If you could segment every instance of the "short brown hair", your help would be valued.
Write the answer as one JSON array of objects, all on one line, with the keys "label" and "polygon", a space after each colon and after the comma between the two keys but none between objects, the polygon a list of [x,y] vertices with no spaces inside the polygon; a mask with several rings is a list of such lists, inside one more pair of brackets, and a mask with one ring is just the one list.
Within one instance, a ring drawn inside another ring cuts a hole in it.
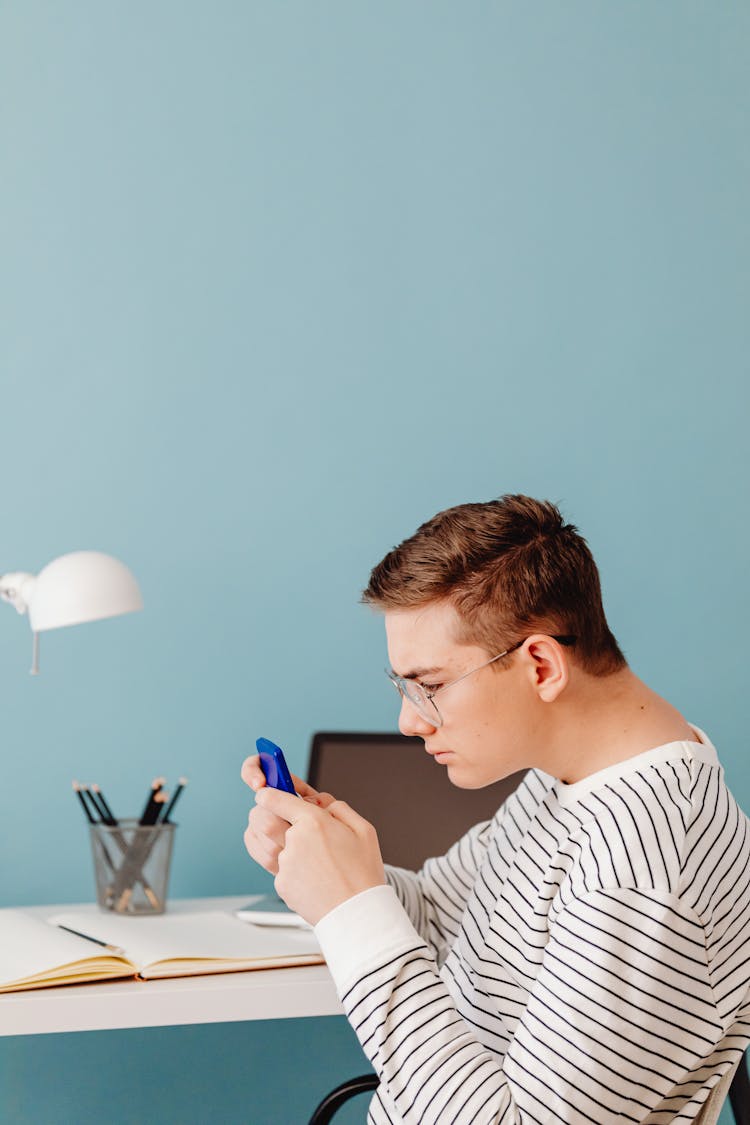
[{"label": "short brown hair", "polygon": [[624,668],[626,661],[605,619],[598,571],[586,541],[572,524],[565,523],[557,505],[518,494],[483,503],[468,503],[442,511],[418,528],[417,532],[389,552],[373,570],[361,600],[382,610],[403,610],[446,599],[454,606],[463,625],[458,641],[482,645],[488,652],[501,651],[534,632],[575,636],[575,659],[588,673],[606,675]]}]

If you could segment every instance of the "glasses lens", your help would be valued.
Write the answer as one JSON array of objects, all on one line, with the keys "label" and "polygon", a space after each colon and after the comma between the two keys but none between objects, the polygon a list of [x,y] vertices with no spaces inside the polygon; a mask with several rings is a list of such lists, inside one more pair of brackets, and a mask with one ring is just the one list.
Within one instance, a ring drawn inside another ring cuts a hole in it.
[{"label": "glasses lens", "polygon": [[442,725],[442,719],[433,701],[429,699],[424,689],[413,681],[408,681],[395,675],[391,670],[386,669],[386,674],[400,697],[404,697],[412,704],[422,718],[437,728]]},{"label": "glasses lens", "polygon": [[434,726],[441,726],[442,720],[433,701],[428,696],[425,690],[418,684],[411,682],[403,681],[404,687],[404,693],[409,700],[414,706],[422,718]]}]

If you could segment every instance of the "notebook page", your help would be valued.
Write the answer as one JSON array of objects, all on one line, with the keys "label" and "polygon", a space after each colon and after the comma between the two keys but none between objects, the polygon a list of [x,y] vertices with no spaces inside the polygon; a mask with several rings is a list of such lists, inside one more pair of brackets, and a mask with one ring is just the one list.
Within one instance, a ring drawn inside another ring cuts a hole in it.
[{"label": "notebook page", "polygon": [[320,947],[312,931],[256,927],[219,911],[132,917],[114,914],[95,915],[71,912],[57,915],[53,920],[124,948],[129,959],[142,969],[159,961],[182,959],[191,961],[205,959],[236,962],[269,963],[291,957],[320,955]]},{"label": "notebook page", "polygon": [[5,910],[0,915],[0,987],[29,977],[43,975],[63,966],[80,962],[89,962],[98,958],[112,959],[108,952],[85,940],[58,929],[44,921],[19,911]]}]

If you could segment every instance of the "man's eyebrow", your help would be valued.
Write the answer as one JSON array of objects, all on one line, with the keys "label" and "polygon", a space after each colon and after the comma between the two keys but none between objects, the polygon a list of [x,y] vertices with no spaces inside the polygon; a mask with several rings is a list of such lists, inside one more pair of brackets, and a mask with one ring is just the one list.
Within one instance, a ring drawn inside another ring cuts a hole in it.
[{"label": "man's eyebrow", "polygon": [[423,668],[419,668],[402,675],[401,678],[407,680],[420,679],[426,676],[434,675],[443,671],[440,666],[433,666],[435,667]]}]

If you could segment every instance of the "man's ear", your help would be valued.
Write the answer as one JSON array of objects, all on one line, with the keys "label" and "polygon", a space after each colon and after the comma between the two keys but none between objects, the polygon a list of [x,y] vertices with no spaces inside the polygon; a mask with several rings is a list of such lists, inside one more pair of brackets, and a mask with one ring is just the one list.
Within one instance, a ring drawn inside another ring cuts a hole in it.
[{"label": "man's ear", "polygon": [[533,686],[542,702],[553,702],[565,689],[569,680],[569,669],[567,657],[561,645],[550,636],[543,634],[534,634],[528,638],[523,647],[523,651],[527,654],[529,673],[533,678]]}]

